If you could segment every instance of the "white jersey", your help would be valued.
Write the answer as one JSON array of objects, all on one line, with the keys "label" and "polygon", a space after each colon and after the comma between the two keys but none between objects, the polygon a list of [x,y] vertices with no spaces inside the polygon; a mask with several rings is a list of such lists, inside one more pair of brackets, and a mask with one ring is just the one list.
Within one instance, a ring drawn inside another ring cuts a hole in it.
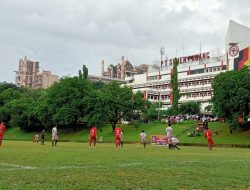
[{"label": "white jersey", "polygon": [[58,128],[54,127],[52,129],[52,138],[53,140],[57,140],[58,136],[57,135],[57,129]]},{"label": "white jersey", "polygon": [[178,144],[179,142],[179,140],[177,138],[173,137],[172,136],[171,141],[173,144]]},{"label": "white jersey", "polygon": [[172,128],[171,127],[167,127],[166,129],[166,133],[168,137],[171,137],[172,135]]},{"label": "white jersey", "polygon": [[58,135],[57,134],[57,129],[58,128],[54,127],[52,129],[52,136]]},{"label": "white jersey", "polygon": [[145,142],[147,137],[146,133],[142,133],[144,132],[140,133],[140,137],[142,142]]}]

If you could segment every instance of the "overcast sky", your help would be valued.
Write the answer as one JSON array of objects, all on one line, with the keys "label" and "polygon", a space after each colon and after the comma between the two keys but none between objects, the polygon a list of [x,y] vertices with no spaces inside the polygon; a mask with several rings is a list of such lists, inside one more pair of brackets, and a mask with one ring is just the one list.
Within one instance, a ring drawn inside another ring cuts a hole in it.
[{"label": "overcast sky", "polygon": [[168,58],[179,56],[183,55],[183,49],[185,55],[194,54],[200,51],[200,42],[202,51],[208,51],[217,47],[224,47],[225,38],[228,25],[230,19],[250,27],[250,10],[249,1],[245,0],[161,0],[0,0],[0,82],[6,81],[15,83],[15,72],[18,68],[19,59],[26,56],[31,60],[35,60],[40,62],[40,69],[49,70],[61,77],[67,75],[73,76],[78,74],[78,71],[84,63],[88,68],[91,75],[100,75],[101,69],[101,60],[104,59],[106,68],[109,64],[117,64],[123,54],[133,65],[148,64],[152,64],[153,61],[160,58],[160,47],[164,47]]}]

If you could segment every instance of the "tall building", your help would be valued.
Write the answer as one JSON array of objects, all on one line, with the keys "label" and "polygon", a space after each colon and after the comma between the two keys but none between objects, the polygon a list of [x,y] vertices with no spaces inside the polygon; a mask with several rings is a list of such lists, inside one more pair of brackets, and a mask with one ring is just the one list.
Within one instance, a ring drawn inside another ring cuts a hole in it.
[{"label": "tall building", "polygon": [[[245,26],[236,23],[232,21],[230,21],[226,38],[225,51],[224,54],[222,48],[217,48],[208,52],[198,52],[192,55],[176,58],[179,60],[179,64],[177,68],[178,72],[178,83],[181,96],[179,104],[192,101],[201,101],[201,111],[209,104],[209,101],[213,95],[213,90],[212,86],[214,77],[220,73],[229,70],[238,70],[245,66],[250,65],[250,29]],[[171,73],[173,72],[173,59],[169,59],[164,61],[160,60],[157,65],[150,65],[147,73],[126,77],[127,85],[132,87],[134,92],[140,91],[144,93],[144,98],[152,102],[163,102],[163,108],[171,107],[172,101]]]},{"label": "tall building", "polygon": [[35,61],[28,60],[27,57],[24,57],[24,59],[20,59],[19,62],[19,67],[18,71],[14,71],[16,72],[16,85],[20,87],[23,86],[23,87],[38,88],[46,88],[52,85],[54,82],[59,80],[59,77],[56,75],[51,74],[51,72],[49,71],[44,71],[44,69],[41,73],[39,70],[39,62]]}]

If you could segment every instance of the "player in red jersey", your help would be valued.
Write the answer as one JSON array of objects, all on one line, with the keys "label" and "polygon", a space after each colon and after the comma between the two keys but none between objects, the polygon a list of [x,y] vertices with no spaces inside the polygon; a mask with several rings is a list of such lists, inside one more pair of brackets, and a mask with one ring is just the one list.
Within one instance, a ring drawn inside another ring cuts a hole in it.
[{"label": "player in red jersey", "polygon": [[90,148],[93,140],[94,142],[94,148],[96,145],[96,134],[97,130],[95,125],[91,127],[93,128],[90,129],[89,138],[89,146]]},{"label": "player in red jersey", "polygon": [[1,122],[0,125],[0,147],[2,143],[2,140],[4,136],[6,129],[6,125],[5,127],[4,123]]},{"label": "player in red jersey", "polygon": [[121,142],[121,132],[122,132],[121,128],[117,127],[116,127],[114,131],[115,140],[116,146],[116,148],[120,148]]},{"label": "player in red jersey", "polygon": [[207,139],[208,145],[209,150],[212,150],[212,148],[214,145],[214,143],[212,137],[212,132],[207,128],[205,132],[205,138]]}]

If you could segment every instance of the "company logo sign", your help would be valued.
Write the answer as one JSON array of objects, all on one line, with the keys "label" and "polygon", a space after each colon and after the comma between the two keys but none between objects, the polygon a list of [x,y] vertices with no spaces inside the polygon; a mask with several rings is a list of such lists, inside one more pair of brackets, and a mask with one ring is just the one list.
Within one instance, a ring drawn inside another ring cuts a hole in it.
[{"label": "company logo sign", "polygon": [[234,56],[238,55],[239,51],[239,47],[238,47],[237,43],[232,43],[231,45],[230,43],[229,50],[229,55],[232,57],[236,57]]}]

